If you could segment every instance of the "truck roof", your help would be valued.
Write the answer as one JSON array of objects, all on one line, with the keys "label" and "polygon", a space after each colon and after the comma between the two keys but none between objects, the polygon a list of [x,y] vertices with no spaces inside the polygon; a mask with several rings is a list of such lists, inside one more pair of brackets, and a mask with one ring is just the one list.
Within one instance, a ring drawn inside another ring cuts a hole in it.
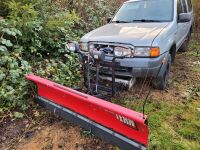
[{"label": "truck roof", "polygon": [[143,0],[129,0],[125,2],[125,3],[137,1],[145,1]]},{"label": "truck roof", "polygon": [[145,0],[128,0],[123,3],[126,3],[138,1],[147,1]]}]

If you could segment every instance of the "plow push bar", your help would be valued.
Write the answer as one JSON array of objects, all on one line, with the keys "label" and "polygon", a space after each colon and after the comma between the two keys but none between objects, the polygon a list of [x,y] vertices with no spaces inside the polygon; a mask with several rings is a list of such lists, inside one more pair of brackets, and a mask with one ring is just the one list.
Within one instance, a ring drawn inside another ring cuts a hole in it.
[{"label": "plow push bar", "polygon": [[42,106],[48,109],[58,115],[88,130],[111,143],[117,145],[121,148],[125,150],[143,149],[147,149],[148,141],[148,134],[147,117],[142,114],[117,105],[100,99],[77,91],[63,86],[50,81],[39,77],[34,75],[27,75],[26,78],[32,81],[37,85],[38,89],[38,94],[36,97],[37,102]]}]

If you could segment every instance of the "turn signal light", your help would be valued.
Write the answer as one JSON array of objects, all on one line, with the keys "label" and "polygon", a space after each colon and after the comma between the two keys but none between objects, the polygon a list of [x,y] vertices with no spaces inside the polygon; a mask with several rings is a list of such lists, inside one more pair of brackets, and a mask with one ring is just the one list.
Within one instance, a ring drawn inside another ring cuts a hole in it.
[{"label": "turn signal light", "polygon": [[150,53],[150,57],[156,57],[160,56],[160,48],[156,47],[152,47]]}]

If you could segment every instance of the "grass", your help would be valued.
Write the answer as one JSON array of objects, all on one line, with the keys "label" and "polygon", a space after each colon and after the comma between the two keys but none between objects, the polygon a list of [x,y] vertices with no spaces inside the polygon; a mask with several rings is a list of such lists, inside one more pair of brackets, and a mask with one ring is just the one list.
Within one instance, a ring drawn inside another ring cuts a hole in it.
[{"label": "grass", "polygon": [[190,42],[189,49],[186,53],[188,56],[200,57],[200,41],[198,40],[193,40]]},{"label": "grass", "polygon": [[[187,150],[191,149],[192,150],[200,150],[200,112],[197,107],[200,107],[200,100],[192,100],[185,104],[181,101],[177,101],[171,102],[167,101],[155,100],[151,99],[146,106],[145,113],[148,114],[149,128],[150,132],[149,137],[149,149],[159,149],[157,150],[164,149],[183,150],[183,149]],[[141,108],[142,102],[141,100],[139,101],[126,101],[123,105],[134,110],[142,112]]]},{"label": "grass", "polygon": [[200,73],[200,67],[194,67],[193,70],[195,72]]},{"label": "grass", "polygon": [[[196,102],[192,102],[186,106],[180,102],[173,103],[161,102],[157,102],[153,101],[151,105],[147,106],[148,108],[147,114],[152,113],[150,112],[155,112],[155,114],[149,115],[150,133],[150,148],[156,147],[159,149],[200,149],[200,146],[198,141],[200,141],[200,119],[199,112],[197,111],[197,107],[196,103],[200,104]],[[156,113],[153,108],[159,103],[161,107],[161,108],[156,110]]]}]

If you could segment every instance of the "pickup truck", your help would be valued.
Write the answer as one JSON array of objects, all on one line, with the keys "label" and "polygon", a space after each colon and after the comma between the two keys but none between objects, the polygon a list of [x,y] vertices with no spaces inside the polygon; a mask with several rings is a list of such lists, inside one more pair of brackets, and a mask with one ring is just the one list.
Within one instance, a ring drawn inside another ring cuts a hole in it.
[{"label": "pickup truck", "polygon": [[[157,89],[163,90],[167,88],[170,70],[170,66],[174,63],[176,53],[178,50],[183,52],[186,51],[190,38],[192,30],[193,14],[193,10],[191,0],[128,0],[119,8],[114,17],[108,18],[108,24],[107,24],[92,31],[82,37],[79,44],[81,53],[87,53],[91,50],[100,51],[105,48],[109,48],[110,51],[106,54],[105,61],[110,59],[115,56],[119,56],[126,55],[126,58],[122,59],[117,59],[119,66],[116,72],[116,76],[121,79],[140,78],[146,78],[148,77],[153,78],[152,82],[152,86]],[[102,71],[103,75],[110,76],[109,71]]]}]

